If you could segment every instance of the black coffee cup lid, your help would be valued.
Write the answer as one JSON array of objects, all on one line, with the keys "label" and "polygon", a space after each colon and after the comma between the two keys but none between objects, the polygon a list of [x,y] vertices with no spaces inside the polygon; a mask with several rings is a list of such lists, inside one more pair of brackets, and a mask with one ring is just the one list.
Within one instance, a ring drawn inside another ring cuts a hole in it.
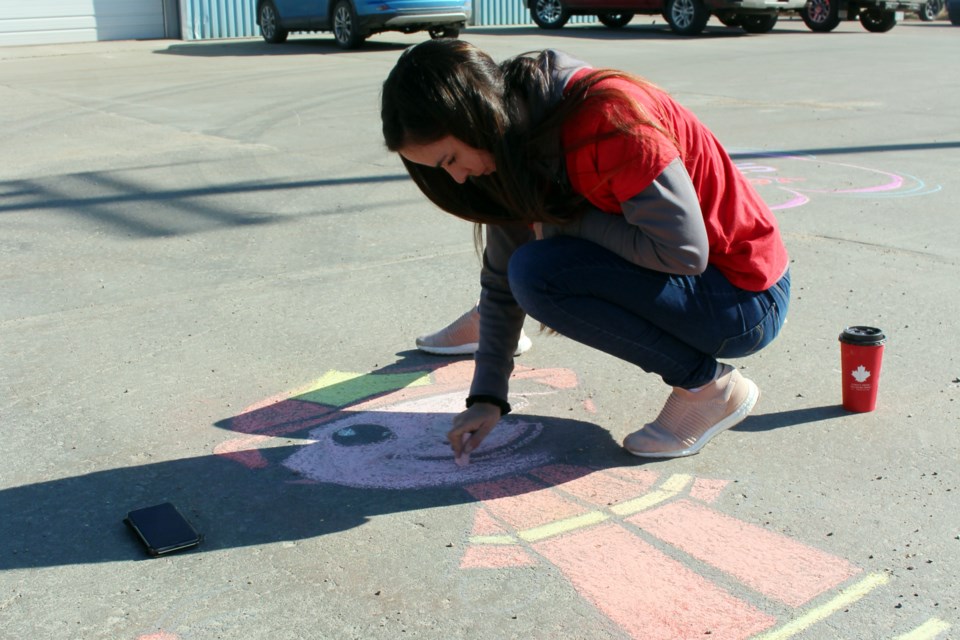
[{"label": "black coffee cup lid", "polygon": [[883,344],[886,338],[882,331],[878,328],[865,326],[851,326],[844,329],[839,338],[842,342],[853,344],[866,345],[874,345]]}]

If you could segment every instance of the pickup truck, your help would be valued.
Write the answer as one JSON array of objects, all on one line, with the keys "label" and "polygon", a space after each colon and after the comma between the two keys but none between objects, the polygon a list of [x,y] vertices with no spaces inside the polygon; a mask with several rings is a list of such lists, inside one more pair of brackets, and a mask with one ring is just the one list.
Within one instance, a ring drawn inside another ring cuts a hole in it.
[{"label": "pickup truck", "polygon": [[809,29],[816,32],[829,32],[836,28],[842,20],[858,20],[865,29],[871,32],[886,32],[893,28],[897,22],[903,19],[905,12],[919,12],[925,2],[913,0],[807,0],[805,7],[801,10],[800,14],[804,22]]}]

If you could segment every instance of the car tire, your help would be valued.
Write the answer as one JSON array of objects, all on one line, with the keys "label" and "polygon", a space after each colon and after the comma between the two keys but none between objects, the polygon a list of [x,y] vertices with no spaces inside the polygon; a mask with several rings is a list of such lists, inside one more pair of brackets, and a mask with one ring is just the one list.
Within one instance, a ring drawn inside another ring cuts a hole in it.
[{"label": "car tire", "polygon": [[806,26],[812,31],[817,32],[829,32],[835,29],[839,24],[841,20],[839,13],[839,4],[837,0],[808,0],[804,8],[800,10],[801,17]]},{"label": "car tire", "polygon": [[960,0],[947,0],[948,17],[952,25],[956,26],[960,26]]},{"label": "car tire", "polygon": [[453,27],[434,27],[427,30],[431,39],[449,38],[456,39],[460,36],[460,29]]},{"label": "car tire", "polygon": [[922,21],[934,21],[938,17],[944,6],[943,0],[927,0],[921,7],[917,14]]},{"label": "car tire", "polygon": [[665,17],[671,28],[675,33],[682,35],[698,35],[703,31],[710,17],[710,13],[701,0],[667,0],[665,7]]},{"label": "car tire", "polygon": [[778,20],[778,14],[774,13],[772,14],[744,15],[741,19],[741,26],[745,32],[753,34],[762,34],[770,32],[774,27]]},{"label": "car tire", "polygon": [[357,48],[363,43],[364,38],[360,33],[355,11],[352,4],[349,0],[338,0],[334,6],[332,23],[334,38],[336,43],[340,48],[348,50]]},{"label": "car tire", "polygon": [[634,17],[634,13],[606,13],[604,14],[599,14],[598,17],[599,21],[605,26],[612,29],[616,29],[621,28],[628,24]]},{"label": "car tire", "polygon": [[259,21],[262,37],[268,43],[273,44],[277,44],[285,42],[290,32],[280,26],[280,17],[273,2],[266,0],[260,5],[259,16]]},{"label": "car tire", "polygon": [[543,29],[558,29],[563,27],[568,21],[570,17],[570,13],[564,6],[561,0],[531,0],[530,5],[530,9],[531,17],[537,26]]},{"label": "car tire", "polygon": [[860,13],[859,20],[864,29],[870,32],[879,33],[889,32],[896,25],[897,21],[895,12],[891,11],[885,11],[878,8],[870,8]]}]

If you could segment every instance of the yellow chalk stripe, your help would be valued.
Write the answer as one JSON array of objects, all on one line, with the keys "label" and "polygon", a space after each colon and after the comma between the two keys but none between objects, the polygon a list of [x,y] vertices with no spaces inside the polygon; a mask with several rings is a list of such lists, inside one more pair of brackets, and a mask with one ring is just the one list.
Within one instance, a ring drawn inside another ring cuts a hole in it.
[{"label": "yellow chalk stripe", "polygon": [[598,511],[594,511],[582,515],[560,520],[544,525],[519,532],[519,537],[524,540],[529,542],[533,542],[566,532],[599,523],[609,518],[609,515],[603,513]]},{"label": "yellow chalk stripe", "polygon": [[512,536],[508,535],[489,535],[485,536],[471,536],[468,541],[472,544],[497,545],[509,545],[517,543],[517,539]]},{"label": "yellow chalk stripe", "polygon": [[896,640],[933,640],[941,633],[950,628],[950,624],[937,618],[932,618],[913,631],[897,636]]},{"label": "yellow chalk stripe", "polygon": [[690,484],[693,478],[687,474],[674,474],[661,484],[659,489],[654,490],[643,496],[610,507],[610,511],[621,516],[631,515],[650,508],[676,495]]},{"label": "yellow chalk stripe", "polygon": [[610,507],[610,511],[618,515],[623,516],[631,515],[650,508],[676,495],[676,492],[670,491],[654,490],[638,498],[614,505]]},{"label": "yellow chalk stripe", "polygon": [[675,493],[682,491],[692,480],[692,476],[685,474],[674,474],[664,482],[660,487],[661,490],[667,491],[671,491]]},{"label": "yellow chalk stripe", "polygon": [[755,636],[753,640],[781,640],[794,636],[826,618],[837,611],[861,599],[874,589],[889,582],[888,575],[875,573],[869,575],[859,582],[843,590],[834,598],[821,606],[813,608],[781,628],[759,636]]}]

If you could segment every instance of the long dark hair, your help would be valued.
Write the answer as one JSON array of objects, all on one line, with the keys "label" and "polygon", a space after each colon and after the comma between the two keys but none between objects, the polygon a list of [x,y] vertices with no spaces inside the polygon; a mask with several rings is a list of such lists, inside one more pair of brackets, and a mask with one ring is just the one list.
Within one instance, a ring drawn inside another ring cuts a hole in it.
[{"label": "long dark hair", "polygon": [[[573,191],[565,177],[563,150],[560,143],[560,131],[564,121],[595,99],[609,102],[618,133],[642,138],[644,127],[653,127],[676,139],[623,90],[613,87],[596,88],[597,83],[612,77],[623,79],[645,88],[651,86],[646,81],[616,70],[593,70],[569,87],[563,100],[554,105],[550,99],[552,81],[546,52],[524,54],[497,65],[488,54],[460,40],[439,39],[426,41],[405,50],[383,84],[381,110],[384,140],[388,149],[397,152],[409,144],[428,144],[450,135],[475,148],[493,153],[496,172],[458,184],[441,168],[418,165],[401,157],[409,174],[426,196],[443,210],[470,221],[486,224],[521,222],[562,222],[577,216],[587,204],[584,196]],[[593,139],[577,141],[578,145],[597,141]]]}]

